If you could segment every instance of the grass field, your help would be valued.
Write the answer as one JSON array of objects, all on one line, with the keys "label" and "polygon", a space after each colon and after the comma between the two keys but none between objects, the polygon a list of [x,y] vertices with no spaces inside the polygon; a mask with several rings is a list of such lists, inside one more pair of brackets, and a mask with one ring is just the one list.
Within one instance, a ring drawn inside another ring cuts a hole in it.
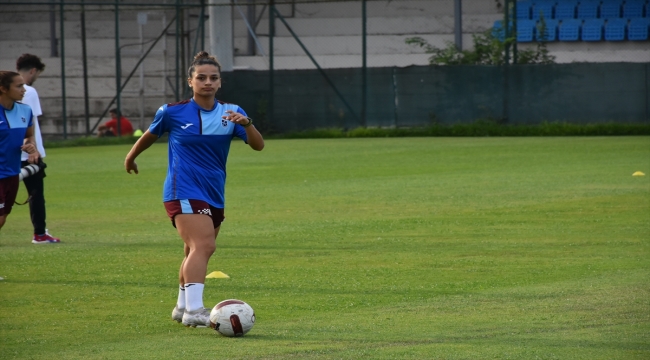
[{"label": "grass field", "polygon": [[[160,199],[166,168],[166,144],[156,144],[139,158],[140,175],[126,175],[122,162],[129,145],[50,149],[47,159],[48,229],[64,242],[58,245],[33,246],[27,206],[15,207],[0,235],[0,320],[0,359],[163,359],[202,358],[245,359],[650,359],[650,137],[564,137],[560,138],[413,138],[302,140],[270,140],[261,154],[235,142],[229,159],[226,216],[209,269],[229,273],[230,279],[207,279],[204,298],[207,308],[228,297],[245,300],[256,310],[257,324],[243,339],[222,338],[210,329],[189,329],[170,320],[177,293],[177,272],[182,256],[182,243],[166,216]],[[634,171],[644,171],[648,176],[632,177]]]}]

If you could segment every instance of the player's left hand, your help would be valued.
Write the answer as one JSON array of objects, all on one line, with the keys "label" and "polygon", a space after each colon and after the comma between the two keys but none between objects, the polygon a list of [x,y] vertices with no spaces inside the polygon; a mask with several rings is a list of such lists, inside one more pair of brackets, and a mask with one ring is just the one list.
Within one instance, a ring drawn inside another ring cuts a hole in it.
[{"label": "player's left hand", "polygon": [[231,110],[227,110],[226,113],[229,115],[225,115],[221,118],[240,125],[247,125],[249,122],[248,118],[242,114],[235,112]]}]

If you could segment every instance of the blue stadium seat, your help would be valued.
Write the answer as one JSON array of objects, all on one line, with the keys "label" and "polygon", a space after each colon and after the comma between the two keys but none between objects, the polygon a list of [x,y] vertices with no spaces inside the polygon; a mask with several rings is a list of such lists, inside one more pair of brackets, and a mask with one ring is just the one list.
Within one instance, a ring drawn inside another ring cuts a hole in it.
[{"label": "blue stadium seat", "polygon": [[582,21],[578,19],[566,19],[568,20],[563,20],[560,24],[558,28],[558,37],[559,41],[575,41],[579,40],[580,34],[580,29]]},{"label": "blue stadium seat", "polygon": [[523,19],[517,21],[517,42],[532,42],[534,38],[535,33],[536,21],[532,20],[527,20]]},{"label": "blue stadium seat", "polygon": [[600,18],[605,19],[617,18],[621,18],[622,2],[617,0],[605,0],[602,4],[600,8]]},{"label": "blue stadium seat", "polygon": [[598,18],[598,12],[600,1],[586,1],[582,0],[578,5],[577,12],[577,19],[583,19]]},{"label": "blue stadium seat", "polygon": [[606,22],[605,27],[605,41],[621,41],[625,40],[627,24],[627,19],[622,19],[610,19]]},{"label": "blue stadium seat", "polygon": [[581,37],[583,41],[601,41],[603,38],[603,33],[604,19],[588,19],[583,22],[582,28],[582,33]]},{"label": "blue stadium seat", "polygon": [[635,18],[639,18],[644,16],[644,7],[646,7],[646,16],[648,11],[645,0],[626,0],[623,6],[623,18],[629,18],[627,19]]},{"label": "blue stadium seat", "polygon": [[537,29],[535,39],[539,42],[544,41],[549,42],[557,40],[557,30],[559,21],[551,19],[548,20],[544,19],[544,21],[539,21],[537,24]]},{"label": "blue stadium seat", "polygon": [[572,19],[576,17],[576,4],[569,2],[561,2],[556,5],[555,10],[555,19],[561,20],[566,19]]},{"label": "blue stadium seat", "polygon": [[496,22],[495,20],[492,30],[492,35],[496,38],[503,42],[505,39],[505,30],[503,26],[503,21],[501,20],[497,20]]},{"label": "blue stadium seat", "polygon": [[517,11],[516,15],[517,19],[530,19],[531,10],[532,4],[530,1],[517,1]]},{"label": "blue stadium seat", "polygon": [[635,41],[645,41],[649,39],[650,23],[650,18],[634,18],[630,20],[628,27],[628,40]]},{"label": "blue stadium seat", "polygon": [[532,7],[532,20],[538,20],[543,17],[545,19],[553,19],[554,16],[553,11],[555,4],[554,2],[546,1],[536,1]]}]

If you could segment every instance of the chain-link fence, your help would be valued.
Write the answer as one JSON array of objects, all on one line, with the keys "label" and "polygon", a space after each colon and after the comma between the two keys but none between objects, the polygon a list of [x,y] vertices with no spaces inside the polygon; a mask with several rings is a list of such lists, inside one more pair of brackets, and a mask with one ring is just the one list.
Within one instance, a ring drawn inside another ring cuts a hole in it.
[{"label": "chain-link fence", "polygon": [[[90,134],[112,108],[117,107],[140,128],[145,128],[160,104],[190,97],[185,82],[186,70],[192,56],[199,50],[214,50],[226,66],[222,95],[228,101],[248,104],[250,111],[264,119],[269,130],[282,131],[295,130],[305,116],[313,118],[312,127],[405,126],[422,124],[432,117],[414,123],[385,116],[386,112],[397,112],[399,99],[396,95],[408,85],[400,82],[401,67],[428,66],[431,54],[423,47],[406,44],[408,38],[418,37],[432,48],[476,50],[474,37],[494,34],[494,28],[509,22],[510,37],[516,37],[519,51],[538,47],[539,24],[542,20],[554,33],[544,44],[557,63],[588,62],[650,62],[649,41],[629,39],[631,20],[627,19],[623,40],[591,40],[583,37],[586,18],[578,18],[578,4],[574,9],[574,20],[579,22],[578,39],[572,40],[560,36],[560,27],[570,19],[558,18],[560,5],[570,1],[558,0],[542,13],[536,1],[489,0],[172,0],[0,0],[0,49],[0,67],[13,70],[17,57],[25,52],[41,56],[47,67],[36,85],[45,112],[41,122],[44,134],[51,136]],[[391,94],[392,109],[381,110],[377,103],[382,95]],[[311,103],[322,103],[318,116],[307,115]],[[649,17],[649,5],[643,2],[641,17]],[[601,18],[603,4],[599,2],[596,18]],[[625,17],[625,2],[621,1],[620,16]],[[603,20],[603,37],[609,18]],[[506,8],[511,9],[506,20]]]}]

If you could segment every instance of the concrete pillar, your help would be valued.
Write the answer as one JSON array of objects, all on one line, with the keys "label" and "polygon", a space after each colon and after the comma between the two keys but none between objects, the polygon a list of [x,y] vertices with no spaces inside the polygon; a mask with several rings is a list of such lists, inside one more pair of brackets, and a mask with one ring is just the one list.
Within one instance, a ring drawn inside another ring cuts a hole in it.
[{"label": "concrete pillar", "polygon": [[210,51],[211,55],[216,55],[222,67],[222,72],[232,72],[234,63],[233,44],[233,28],[232,9],[230,0],[209,0],[209,20],[210,42]]}]

